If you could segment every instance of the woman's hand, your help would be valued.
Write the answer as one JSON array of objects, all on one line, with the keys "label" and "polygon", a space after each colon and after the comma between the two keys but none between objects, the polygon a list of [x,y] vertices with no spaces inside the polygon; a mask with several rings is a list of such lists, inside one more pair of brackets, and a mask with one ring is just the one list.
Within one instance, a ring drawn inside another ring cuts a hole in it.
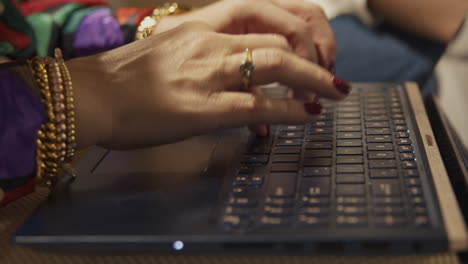
[{"label": "woman's hand", "polygon": [[201,22],[184,24],[168,31],[99,55],[72,60],[68,64],[75,91],[77,134],[77,143],[80,148],[95,144],[114,149],[125,149],[169,143],[222,128],[259,124],[294,123],[310,122],[316,119],[320,111],[319,105],[296,99],[274,99],[246,92],[241,92],[241,76],[239,72],[239,66],[245,58],[244,52],[246,48],[253,49],[253,62],[257,70],[251,84],[256,85],[279,82],[305,94],[315,93],[321,96],[336,99],[343,99],[346,95],[346,84],[332,81],[332,75],[321,67],[291,52],[288,42],[285,38],[274,34],[229,35],[215,32],[211,27]]},{"label": "woman's hand", "polygon": [[310,60],[329,70],[333,70],[335,64],[336,50],[334,34],[322,9],[317,5],[301,0],[222,0],[200,9],[184,14],[164,17],[157,26],[154,32],[156,34],[163,32],[187,21],[203,21],[210,25],[217,32],[232,34],[265,33],[269,33],[278,34],[286,37],[294,53],[302,57]]}]

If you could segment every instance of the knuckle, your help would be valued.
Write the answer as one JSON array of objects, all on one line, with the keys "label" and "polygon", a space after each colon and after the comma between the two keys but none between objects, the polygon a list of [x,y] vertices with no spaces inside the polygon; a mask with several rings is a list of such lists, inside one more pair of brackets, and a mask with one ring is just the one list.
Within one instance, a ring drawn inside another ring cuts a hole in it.
[{"label": "knuckle", "polygon": [[266,71],[273,71],[281,70],[286,64],[286,57],[285,52],[280,49],[267,49],[263,51],[263,55],[262,53],[261,56],[264,60],[264,66]]}]

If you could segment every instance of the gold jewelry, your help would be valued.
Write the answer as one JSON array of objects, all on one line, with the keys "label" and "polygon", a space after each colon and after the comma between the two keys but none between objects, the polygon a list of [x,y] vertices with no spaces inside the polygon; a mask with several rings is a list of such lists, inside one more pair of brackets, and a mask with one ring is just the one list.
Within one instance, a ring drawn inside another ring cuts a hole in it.
[{"label": "gold jewelry", "polygon": [[162,18],[169,15],[175,15],[187,12],[191,10],[191,8],[185,7],[179,4],[175,3],[165,3],[162,7],[154,9],[151,15],[144,17],[137,29],[136,36],[135,35],[136,40],[144,39],[151,35],[155,28]]},{"label": "gold jewelry", "polygon": [[[70,162],[74,155],[76,145],[75,140],[74,105],[72,85],[69,73],[64,62],[59,49],[55,50],[55,59],[48,57],[44,58],[36,57],[29,61],[28,64],[39,88],[41,96],[41,100],[45,106],[45,111],[47,115],[47,119],[38,132],[36,153],[37,173],[37,181],[52,186],[57,182],[58,173],[60,168],[64,168],[68,172],[72,171],[71,166],[65,162]],[[74,176],[76,174],[70,173]]]},{"label": "gold jewelry", "polygon": [[248,91],[252,77],[254,76],[255,71],[255,67],[253,63],[252,51],[251,50],[247,48],[245,51],[245,59],[240,66],[239,69],[242,79],[242,86],[244,91]]}]

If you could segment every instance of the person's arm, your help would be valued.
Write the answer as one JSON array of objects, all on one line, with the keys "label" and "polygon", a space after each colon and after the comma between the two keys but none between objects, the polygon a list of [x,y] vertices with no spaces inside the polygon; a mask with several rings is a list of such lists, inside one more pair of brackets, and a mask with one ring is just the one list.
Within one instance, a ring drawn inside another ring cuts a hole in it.
[{"label": "person's arm", "polygon": [[372,12],[377,16],[388,22],[405,30],[443,43],[448,43],[455,35],[462,21],[464,16],[468,11],[468,1],[464,0],[445,0],[443,1],[437,0],[368,0],[368,5]]}]

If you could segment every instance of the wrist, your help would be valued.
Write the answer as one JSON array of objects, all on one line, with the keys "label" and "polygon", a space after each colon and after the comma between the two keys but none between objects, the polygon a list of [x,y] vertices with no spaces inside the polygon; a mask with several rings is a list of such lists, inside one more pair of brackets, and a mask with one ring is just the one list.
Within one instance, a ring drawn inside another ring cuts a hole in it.
[{"label": "wrist", "polygon": [[76,129],[76,137],[77,149],[82,149],[91,146],[96,145],[105,140],[110,133],[112,121],[112,112],[104,93],[109,84],[104,65],[99,56],[88,57],[80,58],[68,61],[67,64],[71,77],[74,92]]}]

